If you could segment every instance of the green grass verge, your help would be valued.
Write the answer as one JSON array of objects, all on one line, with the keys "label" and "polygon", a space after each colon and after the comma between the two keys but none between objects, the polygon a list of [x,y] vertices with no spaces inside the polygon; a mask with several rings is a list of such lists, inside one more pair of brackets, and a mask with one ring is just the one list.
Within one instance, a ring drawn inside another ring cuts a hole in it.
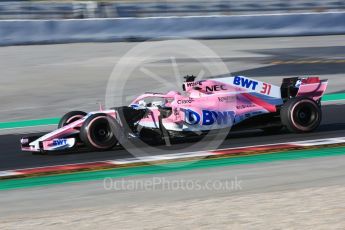
[{"label": "green grass verge", "polygon": [[61,118],[42,118],[44,119],[26,120],[19,121],[5,122],[0,122],[0,129],[7,129],[20,128],[31,127],[47,125],[57,125],[60,119]]},{"label": "green grass verge", "polygon": [[322,101],[332,101],[345,100],[345,93],[339,93],[337,94],[327,94],[323,96]]}]

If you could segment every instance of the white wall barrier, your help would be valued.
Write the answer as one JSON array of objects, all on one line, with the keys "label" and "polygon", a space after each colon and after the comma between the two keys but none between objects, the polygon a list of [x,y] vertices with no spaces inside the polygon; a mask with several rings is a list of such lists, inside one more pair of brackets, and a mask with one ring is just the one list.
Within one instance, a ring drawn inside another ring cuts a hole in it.
[{"label": "white wall barrier", "polygon": [[169,38],[173,37],[196,38],[203,38],[207,39],[218,38],[259,37],[286,36],[315,35],[322,35],[345,34],[345,12],[333,13],[316,13],[294,14],[264,15],[232,16],[213,16],[179,17],[143,18],[90,19],[52,20],[4,20],[0,21],[0,45],[35,44],[82,42],[103,42],[127,40],[131,39],[135,40]]}]

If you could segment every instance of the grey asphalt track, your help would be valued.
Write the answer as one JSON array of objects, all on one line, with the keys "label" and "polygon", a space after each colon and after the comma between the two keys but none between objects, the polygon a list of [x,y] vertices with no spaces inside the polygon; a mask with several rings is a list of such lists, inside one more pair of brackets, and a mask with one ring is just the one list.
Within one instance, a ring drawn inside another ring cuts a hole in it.
[{"label": "grey asphalt track", "polygon": [[[209,169],[157,175],[171,181],[192,180],[201,182],[232,179],[236,177],[241,180],[243,189],[236,191],[186,191],[182,190],[172,191],[157,190],[133,191],[106,191],[101,181],[0,192],[0,216],[33,212],[43,212],[51,210],[63,212],[78,207],[105,207],[111,204],[127,207],[133,204],[157,203],[162,204],[166,201],[182,201],[260,192],[280,191],[336,185],[345,186],[344,156],[311,159]],[[10,47],[1,47],[0,52],[2,75],[0,79],[1,110],[0,121],[58,116],[72,109],[90,110],[97,107],[97,100],[104,101],[104,90],[108,79],[117,60],[136,43],[106,43],[102,44],[78,44]],[[319,37],[304,37],[249,39],[215,40],[201,41],[219,54],[228,67],[231,73],[248,74],[252,77],[274,83],[279,85],[283,76],[318,74],[323,78],[328,78],[330,82],[328,92],[344,92],[345,88],[345,63],[338,60],[344,60],[344,44],[345,36],[321,36]],[[20,134],[0,135],[0,170],[112,159],[131,156],[124,150],[96,153],[65,154],[44,156],[33,156],[27,153],[21,153],[18,148],[18,141]],[[269,135],[259,132],[239,133],[231,135],[223,144],[221,148],[249,145],[344,136],[345,132],[344,105],[326,105],[324,109],[324,119],[320,129],[313,133],[296,135],[288,133]],[[173,75],[170,64],[168,55],[166,61],[152,62],[147,65],[166,80]],[[175,59],[183,74],[197,74],[199,69],[190,59]],[[143,91],[152,90],[152,80],[142,77],[132,89],[128,91],[129,95],[139,94]],[[326,62],[300,64],[274,64],[275,61],[317,60],[330,61]],[[152,180],[152,176],[140,176],[132,179],[145,180]]]},{"label": "grey asphalt track", "polygon": [[[136,47],[141,43],[119,42],[121,43],[96,43],[1,47],[0,52],[1,63],[0,94],[1,98],[0,121],[24,119],[35,119],[45,117],[58,117],[71,110],[82,110],[89,111],[98,109],[97,100],[104,101],[107,82],[116,63],[130,50]],[[205,40],[197,41],[212,49],[222,59],[215,62],[224,62],[229,71],[222,74],[246,74],[251,77],[280,85],[282,78],[289,76],[305,76],[309,74],[317,74],[322,78],[329,78],[328,93],[345,91],[345,82],[344,77],[345,69],[344,44],[345,36],[319,36],[317,37],[298,37],[247,39]],[[127,151],[122,150],[98,153],[91,153],[65,154],[45,156],[32,156],[28,153],[20,152],[18,142],[23,132],[37,131],[38,127],[11,131],[18,134],[6,135],[3,130],[0,136],[0,170],[32,167],[113,159],[130,156]],[[249,134],[235,134],[223,143],[222,148],[255,144],[263,144],[344,135],[345,121],[341,114],[345,113],[344,106],[338,105],[324,107],[324,120],[322,125],[316,133],[301,135],[288,134],[268,135],[258,132],[253,132]],[[198,74],[202,67],[198,62],[212,63],[216,59],[205,56],[196,57],[176,54],[175,60],[181,76],[176,79],[169,53],[163,53],[157,58],[150,60],[143,66],[167,82],[177,83],[185,74]],[[179,90],[179,84],[174,88],[165,85],[139,71],[129,81],[123,92],[130,97],[148,91],[165,91],[173,89]],[[135,63],[136,56],[129,60],[128,67]],[[113,73],[120,81],[123,76],[119,73]],[[179,144],[179,150],[190,144]],[[55,128],[50,126],[42,128],[46,131]],[[291,64],[280,64],[289,60]],[[305,61],[300,65],[298,61]],[[155,41],[148,44],[154,45]]]},{"label": "grey asphalt track", "polygon": [[[104,152],[54,153],[47,155],[33,155],[28,152],[24,152],[20,151],[19,143],[20,137],[25,134],[14,134],[12,135],[4,135],[0,136],[0,146],[2,146],[0,157],[0,171],[5,170],[40,167],[67,164],[88,162],[108,160],[114,160],[123,158],[134,157],[129,152],[121,148],[117,148],[113,150]],[[341,114],[345,114],[345,105],[327,105],[323,107],[323,115],[324,117],[321,125],[318,130],[312,133],[302,134],[294,134],[283,130],[282,133],[276,134],[269,134],[265,133],[260,130],[254,130],[230,133],[230,135],[218,148],[225,148],[238,147],[252,145],[261,145],[286,142],[291,141],[297,141],[337,137],[345,137],[345,120]],[[192,141],[184,143],[178,143],[170,147],[176,149],[172,153],[182,152],[193,143]],[[165,153],[163,149],[164,146],[155,146],[155,149],[147,154],[153,155]],[[195,149],[192,151],[197,151],[200,149]]]},{"label": "grey asphalt track", "polygon": [[[329,157],[258,164],[211,168],[205,169],[171,173],[129,177],[122,179],[114,179],[113,182],[95,181],[72,184],[54,185],[45,187],[31,188],[20,190],[0,191],[0,198],[1,205],[0,212],[0,218],[13,215],[28,217],[32,214],[39,213],[44,216],[65,214],[74,209],[84,210],[88,208],[94,210],[111,208],[122,209],[130,209],[135,205],[141,207],[150,204],[164,205],[180,201],[198,200],[200,201],[212,198],[227,197],[257,193],[264,193],[276,191],[292,191],[307,188],[315,188],[334,185],[345,186],[345,156]],[[237,186],[226,188],[226,183],[237,182]],[[191,189],[185,189],[189,182]],[[196,189],[198,184],[203,189]],[[212,182],[217,182],[214,188]],[[330,197],[333,191],[329,191]],[[132,221],[136,221],[134,217]]]}]

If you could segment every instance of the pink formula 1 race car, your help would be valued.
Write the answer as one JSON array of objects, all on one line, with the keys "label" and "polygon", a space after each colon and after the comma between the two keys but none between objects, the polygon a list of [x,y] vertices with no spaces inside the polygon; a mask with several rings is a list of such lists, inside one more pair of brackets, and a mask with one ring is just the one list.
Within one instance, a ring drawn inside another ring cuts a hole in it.
[{"label": "pink formula 1 race car", "polygon": [[85,148],[95,150],[108,150],[128,139],[152,140],[158,142],[167,138],[185,138],[191,136],[201,136],[211,131],[247,129],[262,129],[269,132],[278,131],[284,127],[291,131],[300,133],[314,131],[321,123],[321,98],[327,88],[327,80],[321,80],[317,77],[299,78],[284,78],[281,87],[241,76],[218,78],[196,81],[194,76],[186,76],[182,87],[184,92],[171,91],[166,94],[156,93],[146,93],[138,97],[128,106],[118,107],[106,110],[87,113],[79,111],[72,111],[63,116],[59,122],[58,129],[41,137],[22,137],[21,142],[22,151],[39,152],[45,152],[61,150]]}]

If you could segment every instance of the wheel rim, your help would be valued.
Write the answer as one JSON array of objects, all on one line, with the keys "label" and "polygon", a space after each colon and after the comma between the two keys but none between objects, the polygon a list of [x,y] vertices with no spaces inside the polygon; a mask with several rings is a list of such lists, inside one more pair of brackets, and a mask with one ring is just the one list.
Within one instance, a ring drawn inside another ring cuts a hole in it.
[{"label": "wheel rim", "polygon": [[293,117],[296,124],[296,125],[304,127],[311,127],[318,121],[319,117],[317,112],[312,104],[308,103],[299,103],[295,108],[293,112]]},{"label": "wheel rim", "polygon": [[89,132],[92,139],[97,144],[102,146],[107,145],[111,142],[112,142],[113,136],[111,129],[107,120],[105,119],[96,119],[93,124],[90,128]]}]

